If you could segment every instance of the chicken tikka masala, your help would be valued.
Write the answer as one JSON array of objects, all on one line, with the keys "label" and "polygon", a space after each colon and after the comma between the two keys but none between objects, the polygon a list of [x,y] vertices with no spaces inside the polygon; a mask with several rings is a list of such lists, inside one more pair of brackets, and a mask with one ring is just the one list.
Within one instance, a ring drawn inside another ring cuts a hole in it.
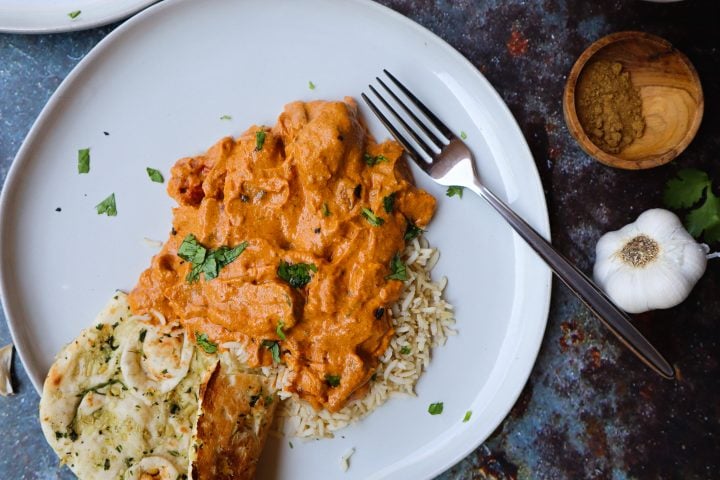
[{"label": "chicken tikka masala", "polygon": [[239,342],[249,354],[248,365],[255,367],[284,361],[291,373],[286,389],[318,408],[336,412],[352,399],[365,394],[381,355],[385,352],[393,333],[388,308],[400,297],[407,274],[399,255],[408,239],[418,234],[434,215],[435,198],[414,186],[399,145],[393,142],[375,143],[360,120],[356,104],[351,98],[341,102],[295,102],[287,105],[273,128],[253,126],[238,138],[223,138],[203,155],[179,160],[172,169],[168,192],[176,201],[171,235],[129,295],[131,309],[138,314],[158,312],[187,326],[203,348],[219,348],[226,342]]}]

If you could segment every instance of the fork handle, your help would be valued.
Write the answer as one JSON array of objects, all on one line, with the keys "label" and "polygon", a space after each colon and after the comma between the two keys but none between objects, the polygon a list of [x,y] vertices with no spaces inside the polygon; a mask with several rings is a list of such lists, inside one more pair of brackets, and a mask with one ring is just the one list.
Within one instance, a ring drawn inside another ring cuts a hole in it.
[{"label": "fork handle", "polygon": [[632,324],[627,314],[622,311],[582,272],[553,247],[548,241],[485,186],[476,179],[474,184],[468,187],[486,200],[542,258],[567,287],[571,289],[606,327],[628,348],[650,368],[665,378],[670,379],[676,377],[673,367]]}]

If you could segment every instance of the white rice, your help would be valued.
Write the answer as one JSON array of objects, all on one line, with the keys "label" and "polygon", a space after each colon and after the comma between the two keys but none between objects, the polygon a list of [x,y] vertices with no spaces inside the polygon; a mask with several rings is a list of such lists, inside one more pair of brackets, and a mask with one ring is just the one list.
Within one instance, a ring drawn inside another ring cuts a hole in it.
[{"label": "white rice", "polygon": [[[443,290],[447,284],[447,279],[443,277],[439,282],[432,282],[430,272],[439,259],[439,252],[429,246],[423,238],[417,238],[408,243],[402,257],[406,264],[409,277],[401,297],[392,307],[390,313],[395,332],[388,349],[380,358],[375,380],[371,382],[370,390],[364,398],[353,401],[335,414],[324,410],[317,411],[293,394],[283,391],[289,372],[285,365],[263,368],[264,373],[269,376],[270,385],[277,390],[281,401],[277,409],[273,428],[276,432],[303,438],[333,437],[334,432],[364,417],[391,397],[398,396],[415,396],[414,387],[422,372],[429,364],[431,357],[431,348],[444,344],[448,336],[457,334],[453,328],[455,322],[452,306],[443,299]],[[411,351],[405,354],[401,353],[404,346]],[[340,465],[348,464],[345,458]]]}]

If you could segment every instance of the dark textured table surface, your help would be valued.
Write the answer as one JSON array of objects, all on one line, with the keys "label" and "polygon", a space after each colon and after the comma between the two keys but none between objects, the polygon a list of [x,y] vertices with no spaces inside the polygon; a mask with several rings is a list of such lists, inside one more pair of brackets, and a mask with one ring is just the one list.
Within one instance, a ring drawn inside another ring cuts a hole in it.
[{"label": "dark textured table surface", "polygon": [[[662,186],[682,167],[699,167],[720,182],[720,51],[720,30],[716,25],[716,0],[659,4],[628,0],[439,0],[435,1],[383,0],[385,4],[420,23],[449,42],[476,65],[500,93],[516,117],[533,152],[546,193],[555,245],[587,272],[593,267],[595,243],[602,233],[622,227],[647,208],[662,206]],[[520,478],[707,479],[720,477],[720,328],[720,265],[715,260],[685,303],[671,309],[637,316],[636,325],[672,360],[678,374],[677,381],[665,381],[646,369],[611,337],[563,286],[555,284],[548,326],[540,354],[525,390],[507,418],[488,441],[440,479]],[[604,34],[630,29],[651,32],[670,41],[690,58],[701,76],[705,95],[705,118],[694,141],[675,163],[652,170],[637,172],[615,170],[599,165],[582,152],[571,138],[563,121],[561,97],[566,75],[582,50]],[[79,33],[32,36],[0,34],[0,174],[3,179],[31,124],[62,79],[93,46],[112,30],[112,26]],[[0,479],[72,478],[68,470],[58,467],[57,458],[43,440],[37,418],[38,397],[17,357],[13,365],[17,395],[0,399]],[[4,316],[0,322],[0,345],[11,342]]]}]

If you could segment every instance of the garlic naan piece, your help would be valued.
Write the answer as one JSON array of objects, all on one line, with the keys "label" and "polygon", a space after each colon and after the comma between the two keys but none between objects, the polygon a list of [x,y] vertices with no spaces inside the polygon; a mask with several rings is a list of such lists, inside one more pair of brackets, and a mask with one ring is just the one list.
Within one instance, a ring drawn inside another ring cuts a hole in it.
[{"label": "garlic naan piece", "polygon": [[111,378],[116,372],[119,353],[114,331],[129,317],[130,313],[125,294],[118,292],[96,318],[95,325],[82,331],[80,335],[63,349],[50,369],[45,381],[43,393],[40,403],[40,416],[43,432],[50,445],[57,451],[67,449],[67,444],[71,443],[75,433],[71,425],[83,396],[89,391],[101,388],[109,383]]},{"label": "garlic naan piece", "polygon": [[177,480],[180,476],[175,466],[168,460],[163,457],[157,456],[144,457],[143,459],[134,466],[127,470],[124,476],[124,480]]},{"label": "garlic naan piece", "polygon": [[231,364],[221,361],[200,389],[199,411],[192,443],[190,477],[194,480],[253,480],[257,466],[273,416],[276,403],[274,395],[267,390],[265,378],[260,375],[239,371]]},{"label": "garlic naan piece", "polygon": [[139,323],[137,327],[137,335],[133,335],[134,341],[129,341],[124,345],[120,364],[123,380],[136,396],[148,404],[153,403],[158,394],[162,395],[174,389],[183,378],[187,375],[194,350],[194,345],[184,327],[177,323],[158,325]]}]

